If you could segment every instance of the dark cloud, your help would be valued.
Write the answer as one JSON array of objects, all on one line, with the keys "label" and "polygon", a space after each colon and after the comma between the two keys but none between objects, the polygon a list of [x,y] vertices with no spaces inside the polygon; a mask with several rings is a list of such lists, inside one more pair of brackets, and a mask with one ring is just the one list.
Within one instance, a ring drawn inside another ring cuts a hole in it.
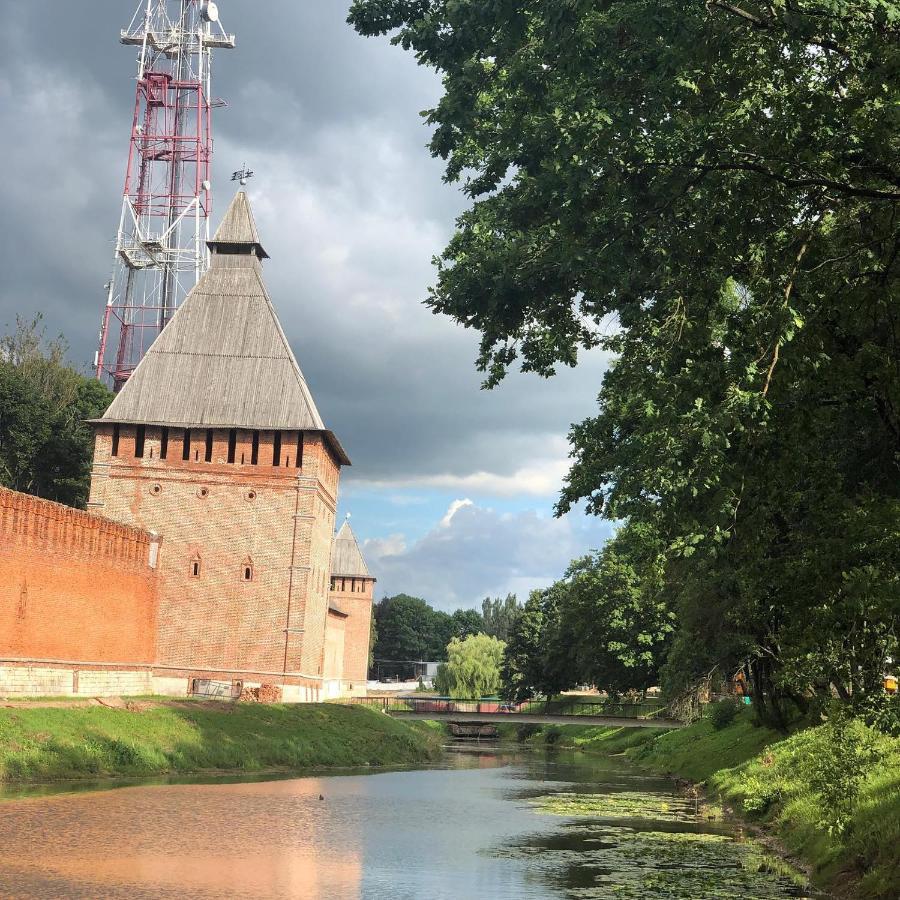
[{"label": "dark cloud", "polygon": [[[441,183],[442,166],[423,149],[429,135],[417,113],[440,95],[439,79],[385,40],[362,40],[345,24],[346,4],[221,0],[222,24],[238,36],[238,49],[216,54],[213,92],[228,99],[230,107],[216,112],[216,188],[219,213],[230,195],[229,173],[246,160],[258,174],[249,187],[270,260],[265,275],[287,332],[328,424],[338,433],[355,460],[347,478],[384,484],[436,484],[489,496],[492,490],[537,493],[547,509],[567,456],[564,437],[569,424],[591,414],[605,361],[598,355],[548,381],[513,374],[496,392],[481,392],[473,364],[477,338],[420,305],[434,274],[429,259],[444,246],[463,202],[456,188]],[[131,4],[115,0],[61,3],[56,0],[0,1],[5,28],[0,34],[0,126],[4,133],[3,278],[0,287],[0,325],[41,310],[51,331],[67,334],[76,360],[86,364],[93,355],[118,216],[133,95],[134,50],[118,45],[118,32],[131,13]]]}]

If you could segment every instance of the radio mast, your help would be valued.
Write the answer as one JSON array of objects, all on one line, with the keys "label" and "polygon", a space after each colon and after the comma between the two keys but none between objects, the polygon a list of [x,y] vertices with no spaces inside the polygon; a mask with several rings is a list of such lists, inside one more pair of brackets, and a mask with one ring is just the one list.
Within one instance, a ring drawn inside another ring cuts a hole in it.
[{"label": "radio mast", "polygon": [[208,267],[208,219],[211,213],[212,109],[225,103],[211,98],[210,84],[212,49],[235,47],[235,36],[222,30],[216,3],[211,0],[142,0],[128,27],[120,32],[120,43],[138,47],[136,95],[120,219],[116,238],[114,269],[107,293],[95,362],[96,378],[108,381],[117,392],[184,298]]}]

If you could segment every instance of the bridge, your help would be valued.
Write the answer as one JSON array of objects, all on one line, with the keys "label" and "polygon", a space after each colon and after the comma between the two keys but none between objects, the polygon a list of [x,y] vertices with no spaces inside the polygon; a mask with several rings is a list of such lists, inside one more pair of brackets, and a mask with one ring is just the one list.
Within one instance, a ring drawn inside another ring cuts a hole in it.
[{"label": "bridge", "polygon": [[668,711],[664,704],[653,701],[638,703],[620,703],[602,699],[595,701],[581,699],[509,703],[496,699],[463,700],[440,697],[382,696],[351,697],[351,704],[377,709],[397,718],[405,719],[434,720],[438,719],[459,724],[497,723],[501,722],[525,724],[588,725],[637,728],[672,729],[683,727],[684,723],[666,715]]}]

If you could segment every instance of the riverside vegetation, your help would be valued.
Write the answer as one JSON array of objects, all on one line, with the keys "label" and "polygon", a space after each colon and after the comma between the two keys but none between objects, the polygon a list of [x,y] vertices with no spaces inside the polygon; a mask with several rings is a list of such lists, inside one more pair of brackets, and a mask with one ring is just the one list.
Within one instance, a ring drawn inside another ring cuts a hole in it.
[{"label": "riverside vegetation", "polygon": [[[900,875],[900,738],[888,736],[858,720],[839,718],[818,726],[799,730],[787,737],[775,730],[755,725],[745,710],[717,728],[713,718],[705,718],[684,729],[658,734],[646,730],[589,726],[501,726],[503,736],[538,746],[553,746],[607,754],[622,754],[638,767],[699,783],[706,789],[707,802],[722,807],[759,826],[778,841],[781,850],[803,862],[815,883],[844,895],[884,899],[895,897]],[[580,798],[572,814],[608,815],[610,810],[591,807],[590,799]]]},{"label": "riverside vegetation", "polygon": [[113,709],[100,706],[53,708],[0,708],[0,782],[15,783],[94,778],[112,776],[143,776],[211,771],[256,772],[270,770],[298,770],[322,767],[402,766],[425,763],[439,754],[440,740],[433,730],[416,728],[364,708],[335,705],[229,705],[186,701],[155,704],[139,700],[129,709]]}]

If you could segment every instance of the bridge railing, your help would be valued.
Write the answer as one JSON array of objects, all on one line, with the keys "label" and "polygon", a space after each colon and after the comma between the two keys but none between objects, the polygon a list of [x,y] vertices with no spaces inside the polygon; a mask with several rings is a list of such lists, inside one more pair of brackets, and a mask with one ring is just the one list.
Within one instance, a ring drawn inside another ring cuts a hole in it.
[{"label": "bridge railing", "polygon": [[666,705],[660,700],[647,700],[640,702],[618,702],[605,698],[586,700],[581,698],[546,700],[530,700],[519,703],[511,703],[496,699],[456,699],[441,697],[402,697],[382,695],[349,698],[351,704],[366,706],[390,713],[407,713],[445,715],[456,713],[470,713],[501,716],[510,713],[539,716],[603,716],[625,718],[647,718],[665,715]]}]

